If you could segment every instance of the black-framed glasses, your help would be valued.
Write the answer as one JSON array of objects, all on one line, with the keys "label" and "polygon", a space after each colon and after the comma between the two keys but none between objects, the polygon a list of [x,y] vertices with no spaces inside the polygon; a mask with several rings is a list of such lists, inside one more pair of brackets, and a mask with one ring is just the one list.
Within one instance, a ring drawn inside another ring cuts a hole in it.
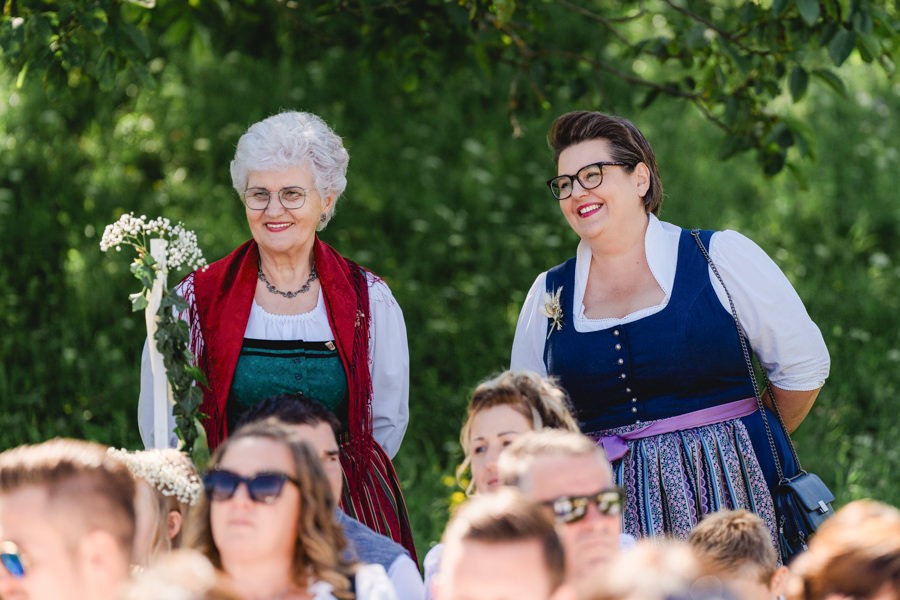
[{"label": "black-framed glasses", "polygon": [[25,561],[17,545],[13,542],[8,541],[4,541],[0,543],[0,562],[9,574],[18,579],[23,578],[26,572],[25,565]]},{"label": "black-framed glasses", "polygon": [[243,197],[245,205],[252,210],[264,211],[267,208],[271,200],[273,194],[277,194],[279,200],[284,208],[288,210],[299,209],[305,204],[307,193],[304,188],[297,186],[289,186],[281,189],[276,192],[270,192],[267,188],[257,187],[248,188],[244,193]]},{"label": "black-framed glasses", "polygon": [[203,478],[204,488],[208,497],[212,501],[224,501],[232,498],[241,483],[246,486],[249,497],[255,502],[266,504],[272,504],[280,495],[286,482],[290,482],[299,487],[299,482],[291,476],[281,472],[262,472],[250,477],[244,477],[228,470],[210,470]]},{"label": "black-framed glasses", "polygon": [[621,514],[624,495],[622,488],[615,487],[602,490],[592,494],[581,496],[562,496],[542,503],[551,508],[555,519],[559,523],[568,524],[576,522],[585,517],[589,505],[594,504],[600,513],[607,516],[617,516]]},{"label": "black-framed glasses", "polygon": [[573,191],[574,183],[576,179],[585,190],[593,189],[601,185],[603,180],[603,167],[608,166],[620,166],[624,167],[629,166],[627,163],[616,161],[600,161],[583,167],[574,175],[560,175],[547,181],[547,184],[553,196],[559,200],[564,200],[571,196]]}]

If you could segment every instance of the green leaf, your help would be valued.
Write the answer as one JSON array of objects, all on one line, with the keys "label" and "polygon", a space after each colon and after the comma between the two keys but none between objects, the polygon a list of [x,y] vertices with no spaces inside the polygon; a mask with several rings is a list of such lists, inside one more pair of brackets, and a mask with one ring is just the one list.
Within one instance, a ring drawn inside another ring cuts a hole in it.
[{"label": "green leaf", "polygon": [[81,21],[85,30],[96,35],[103,33],[106,29],[108,24],[108,17],[106,12],[98,6],[81,14]]},{"label": "green leaf", "polygon": [[797,66],[790,72],[789,83],[789,88],[792,97],[795,103],[800,100],[807,90],[809,78],[808,72],[802,66]]},{"label": "green leaf", "polygon": [[861,10],[854,13],[852,20],[853,29],[862,34],[871,34],[873,30],[873,20],[871,14]]},{"label": "green leaf", "polygon": [[840,66],[848,57],[854,48],[855,44],[856,33],[846,29],[841,29],[830,42],[828,48],[829,54],[836,67]]},{"label": "green leaf", "polygon": [[863,34],[859,34],[857,37],[858,40],[857,47],[860,53],[861,58],[866,62],[870,62],[881,55],[881,48],[877,40],[873,35]]},{"label": "green leaf", "polygon": [[121,23],[118,28],[120,29],[144,57],[149,57],[151,52],[150,48],[150,44],[144,32],[138,29],[129,23]]},{"label": "green leaf", "polygon": [[813,75],[817,76],[836,92],[843,97],[846,97],[846,88],[844,82],[833,72],[827,69],[816,69],[813,73]]},{"label": "green leaf", "polygon": [[129,299],[132,304],[132,311],[137,312],[145,309],[148,304],[148,300],[144,292],[138,292],[129,295]]},{"label": "green leaf", "polygon": [[25,62],[18,74],[16,78],[16,84],[15,82],[16,89],[21,89],[24,84],[25,78],[27,74],[30,62]]},{"label": "green leaf", "polygon": [[788,0],[774,0],[772,6],[772,14],[777,17],[777,16],[781,16],[788,6],[789,3]]},{"label": "green leaf", "polygon": [[96,66],[96,77],[99,87],[103,91],[111,91],[115,86],[116,75],[115,60],[112,50],[107,49],[102,52]]},{"label": "green leaf", "polygon": [[505,25],[512,19],[516,6],[515,0],[494,0],[492,8],[497,17],[497,25],[502,28]]},{"label": "green leaf", "polygon": [[797,5],[801,18],[810,26],[814,25],[820,14],[820,8],[817,0],[797,0]]}]

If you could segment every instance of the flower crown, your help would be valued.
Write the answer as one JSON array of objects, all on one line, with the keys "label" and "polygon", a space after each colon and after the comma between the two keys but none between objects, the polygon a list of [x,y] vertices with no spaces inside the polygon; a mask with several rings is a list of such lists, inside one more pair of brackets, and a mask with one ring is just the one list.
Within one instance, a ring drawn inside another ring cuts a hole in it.
[{"label": "flower crown", "polygon": [[193,506],[198,500],[202,492],[202,484],[198,473],[188,457],[173,449],[150,449],[132,452],[124,449],[108,448],[108,454],[125,464],[134,477],[141,478],[148,482],[152,487],[164,496],[174,496],[181,503]]}]

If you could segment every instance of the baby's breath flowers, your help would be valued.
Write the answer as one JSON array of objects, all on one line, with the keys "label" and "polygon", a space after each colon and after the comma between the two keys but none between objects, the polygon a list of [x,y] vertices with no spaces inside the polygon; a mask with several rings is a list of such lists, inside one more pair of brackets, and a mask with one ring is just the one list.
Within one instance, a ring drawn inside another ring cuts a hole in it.
[{"label": "baby's breath flowers", "polygon": [[132,271],[138,279],[144,283],[144,291],[130,296],[135,311],[144,309],[147,305],[149,295],[156,272],[156,260],[150,255],[149,240],[153,238],[163,239],[167,242],[165,258],[163,268],[170,271],[176,271],[183,268],[194,270],[205,266],[206,262],[198,245],[195,233],[186,229],[182,223],[172,225],[168,218],[158,217],[148,221],[146,216],[135,217],[133,213],[122,214],[116,222],[106,226],[100,244],[101,251],[106,252],[112,248],[120,253],[123,245],[134,247],[138,254],[132,266]]},{"label": "baby's breath flowers", "polygon": [[108,454],[126,465],[134,477],[143,479],[162,495],[176,498],[180,503],[192,506],[198,501],[202,492],[202,483],[197,470],[188,458],[175,449],[151,449],[132,452],[123,449],[109,448]]},{"label": "baby's breath flowers", "polygon": [[[161,217],[150,220],[144,215],[137,217],[132,212],[122,215],[116,222],[106,226],[100,244],[101,251],[106,252],[113,248],[119,253],[123,246],[131,246],[137,253],[130,270],[143,286],[141,290],[129,296],[134,311],[144,310],[148,306],[152,289],[159,272],[173,272],[186,269],[192,271],[204,267],[206,262],[198,245],[196,235],[180,222],[174,225],[167,218]],[[157,314],[158,322],[154,341],[163,361],[174,399],[173,413],[176,421],[175,431],[182,443],[182,449],[200,465],[204,464],[209,455],[202,426],[199,421],[202,392],[196,383],[205,384],[203,373],[194,366],[194,357],[188,348],[189,326],[177,316],[187,309],[187,302],[166,281]],[[166,241],[164,256],[158,261],[151,253],[150,243],[153,238]]]},{"label": "baby's breath flowers", "polygon": [[551,322],[547,338],[548,340],[555,330],[561,330],[563,327],[563,312],[560,299],[563,287],[561,286],[552,294],[544,292],[544,303],[540,310]]}]

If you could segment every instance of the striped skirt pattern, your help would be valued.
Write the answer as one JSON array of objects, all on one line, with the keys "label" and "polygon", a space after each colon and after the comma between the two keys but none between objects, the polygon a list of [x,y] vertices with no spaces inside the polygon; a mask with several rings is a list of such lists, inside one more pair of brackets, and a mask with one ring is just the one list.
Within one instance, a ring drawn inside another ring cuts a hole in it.
[{"label": "striped skirt pattern", "polygon": [[[684,539],[705,514],[723,509],[747,509],[759,515],[769,527],[773,542],[777,548],[774,510],[770,492],[745,426],[741,420],[736,419],[710,425],[628,441],[628,453],[613,464],[616,484],[624,488],[626,497],[623,513],[623,531],[636,537],[668,536]],[[620,435],[650,424],[644,423],[587,434],[596,439],[606,435]]]}]

